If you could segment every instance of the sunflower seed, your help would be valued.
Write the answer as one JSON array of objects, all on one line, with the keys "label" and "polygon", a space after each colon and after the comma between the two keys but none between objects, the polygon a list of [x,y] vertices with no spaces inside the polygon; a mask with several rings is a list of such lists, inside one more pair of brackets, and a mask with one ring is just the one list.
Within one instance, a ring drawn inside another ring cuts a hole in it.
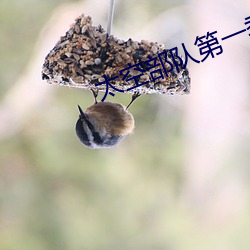
[{"label": "sunflower seed", "polygon": [[62,61],[64,61],[64,63],[69,64],[76,61],[74,60],[76,59],[70,58],[66,58]]},{"label": "sunflower seed", "polygon": [[91,48],[86,44],[84,43],[83,42],[82,47],[83,49],[88,50]]},{"label": "sunflower seed", "polygon": [[154,44],[151,48],[151,51],[155,54],[157,54],[158,49],[157,48]]},{"label": "sunflower seed", "polygon": [[79,67],[75,66],[74,68],[75,72],[79,74],[79,75],[83,75],[84,73],[83,72]]},{"label": "sunflower seed", "polygon": [[89,65],[94,65],[94,62],[90,60],[88,60],[84,62],[86,63],[84,64]]},{"label": "sunflower seed", "polygon": [[80,29],[79,25],[75,25],[75,30],[78,35],[80,33]]}]

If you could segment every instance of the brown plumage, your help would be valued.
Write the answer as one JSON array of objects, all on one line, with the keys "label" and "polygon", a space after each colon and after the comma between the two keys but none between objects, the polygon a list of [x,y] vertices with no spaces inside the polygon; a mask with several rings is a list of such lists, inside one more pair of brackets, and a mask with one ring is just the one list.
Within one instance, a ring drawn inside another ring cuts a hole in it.
[{"label": "brown plumage", "polygon": [[111,135],[126,135],[132,133],[134,128],[134,119],[132,115],[127,111],[123,105],[117,103],[107,102],[101,102],[94,104],[86,109],[85,113],[96,129],[97,131],[101,132],[105,131]]},{"label": "brown plumage", "polygon": [[[96,99],[97,95],[93,92],[95,99],[95,104],[87,108],[85,113],[78,104],[78,107],[80,114],[76,124],[76,133],[81,142],[86,146],[92,149],[103,148],[110,148],[118,145],[123,138],[127,135],[133,132],[134,126],[134,119],[132,115],[127,110],[123,105],[117,103],[105,102],[97,102]],[[138,97],[134,97],[129,105],[137,98]]]}]

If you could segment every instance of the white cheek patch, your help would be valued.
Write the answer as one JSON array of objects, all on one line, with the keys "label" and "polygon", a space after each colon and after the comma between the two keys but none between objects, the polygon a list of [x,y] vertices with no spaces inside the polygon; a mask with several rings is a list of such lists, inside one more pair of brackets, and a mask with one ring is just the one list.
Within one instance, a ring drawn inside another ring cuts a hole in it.
[{"label": "white cheek patch", "polygon": [[94,145],[95,145],[94,140],[94,138],[92,132],[89,128],[87,124],[85,123],[87,122],[83,122],[83,124],[84,130],[85,130],[89,140],[91,147],[95,148]]}]

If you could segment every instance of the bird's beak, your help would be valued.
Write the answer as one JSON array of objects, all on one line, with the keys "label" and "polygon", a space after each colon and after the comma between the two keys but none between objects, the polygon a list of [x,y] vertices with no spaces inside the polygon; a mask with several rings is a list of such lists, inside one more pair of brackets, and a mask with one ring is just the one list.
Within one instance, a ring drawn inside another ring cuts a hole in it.
[{"label": "bird's beak", "polygon": [[80,114],[80,118],[86,118],[85,114],[79,105],[78,104],[78,109]]}]

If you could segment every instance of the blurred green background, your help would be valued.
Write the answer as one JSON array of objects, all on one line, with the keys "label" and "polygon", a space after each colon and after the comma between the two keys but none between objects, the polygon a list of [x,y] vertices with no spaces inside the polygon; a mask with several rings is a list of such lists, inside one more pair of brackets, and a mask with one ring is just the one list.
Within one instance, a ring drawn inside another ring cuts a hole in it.
[{"label": "blurred green background", "polygon": [[[105,28],[109,1],[25,0],[11,1],[1,0],[0,5],[0,189],[0,250],[104,250],[108,249],[163,250],[217,250],[250,250],[250,188],[249,184],[250,168],[250,138],[249,63],[250,39],[247,32],[223,43],[224,53],[199,65],[189,62],[192,79],[192,93],[188,96],[169,96],[149,95],[139,98],[129,111],[135,116],[136,126],[135,133],[129,136],[115,149],[91,150],[82,146],[75,135],[74,127],[77,117],[77,104],[86,107],[93,103],[92,94],[87,91],[49,85],[41,80],[41,70],[43,59],[58,39],[80,13],[91,15],[95,24],[101,23]],[[205,34],[209,29],[218,30],[218,36],[223,37],[244,28],[244,18],[250,15],[250,4],[246,1],[189,1],[117,0],[114,22],[113,33],[122,38],[150,39],[164,43],[167,48],[179,46],[183,41],[193,56],[201,60],[198,49],[193,46],[196,36]],[[115,97],[108,96],[109,100],[127,105],[131,96],[116,93]]]}]

